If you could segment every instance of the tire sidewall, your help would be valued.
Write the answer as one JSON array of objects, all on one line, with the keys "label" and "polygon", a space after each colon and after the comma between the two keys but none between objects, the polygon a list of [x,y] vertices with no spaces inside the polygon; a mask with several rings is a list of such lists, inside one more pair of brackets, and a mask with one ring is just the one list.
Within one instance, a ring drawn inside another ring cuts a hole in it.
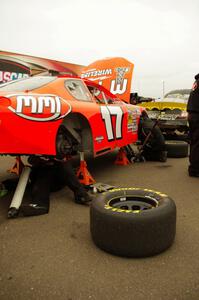
[{"label": "tire sidewall", "polygon": [[[92,202],[90,212],[90,225],[91,235],[95,244],[104,250],[113,254],[129,257],[142,257],[154,255],[159,253],[170,247],[174,240],[176,227],[176,207],[174,201],[166,195],[162,193],[147,189],[133,188],[119,188],[102,194]],[[158,206],[152,209],[148,209],[139,213],[127,212],[124,210],[111,208],[109,205],[110,200],[116,198],[132,196],[138,196],[143,197],[150,197],[155,198],[158,202]]]},{"label": "tire sidewall", "polygon": [[[108,192],[104,193],[103,193],[93,200],[91,204],[91,210],[93,206],[104,214],[111,215],[115,214],[118,216],[123,218],[128,217],[129,214],[133,214],[134,218],[134,219],[138,220],[141,219],[146,216],[150,216],[155,217],[157,214],[157,212],[160,213],[171,203],[175,204],[174,203],[166,194],[149,189],[133,188],[116,188],[118,189],[113,189]],[[147,210],[143,211],[140,213],[126,212],[124,209],[123,211],[119,209],[111,208],[108,204],[112,199],[116,198],[120,198],[132,196],[134,197],[137,195],[141,197],[149,197],[153,198],[158,201],[158,206],[152,209]]]},{"label": "tire sidewall", "polygon": [[166,140],[165,144],[166,146],[167,156],[171,158],[183,158],[188,156],[189,149],[189,145],[188,143],[184,141],[174,140]]}]

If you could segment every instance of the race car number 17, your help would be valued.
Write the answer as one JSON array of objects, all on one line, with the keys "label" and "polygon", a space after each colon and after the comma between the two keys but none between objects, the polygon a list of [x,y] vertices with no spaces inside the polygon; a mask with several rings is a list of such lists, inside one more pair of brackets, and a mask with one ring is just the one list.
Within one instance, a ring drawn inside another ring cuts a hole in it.
[{"label": "race car number 17", "polygon": [[[102,118],[104,120],[105,124],[106,131],[108,140],[111,141],[115,139],[121,139],[122,137],[122,128],[123,112],[121,108],[122,107],[116,106],[100,106]],[[112,116],[116,116],[115,127],[116,128],[114,128],[112,120]]]}]

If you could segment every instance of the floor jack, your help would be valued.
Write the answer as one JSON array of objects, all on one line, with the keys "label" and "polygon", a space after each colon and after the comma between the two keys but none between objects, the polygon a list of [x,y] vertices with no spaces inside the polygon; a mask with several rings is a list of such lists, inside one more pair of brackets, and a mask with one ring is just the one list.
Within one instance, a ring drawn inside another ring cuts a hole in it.
[{"label": "floor jack", "polygon": [[19,180],[14,194],[9,208],[8,211],[8,218],[13,218],[17,217],[19,213],[19,209],[21,205],[26,187],[28,182],[31,170],[31,167],[23,164],[20,157],[16,157],[16,162],[14,166],[10,171],[10,172],[15,173],[18,175],[19,175]]}]

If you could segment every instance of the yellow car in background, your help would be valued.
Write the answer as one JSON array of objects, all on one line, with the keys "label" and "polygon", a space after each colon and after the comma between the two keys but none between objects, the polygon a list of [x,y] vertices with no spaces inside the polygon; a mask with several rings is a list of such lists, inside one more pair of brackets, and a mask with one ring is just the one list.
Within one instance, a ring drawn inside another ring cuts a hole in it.
[{"label": "yellow car in background", "polygon": [[188,101],[189,95],[191,91],[190,89],[181,89],[179,90],[173,90],[166,94],[164,98],[148,102],[143,102],[139,103],[139,105],[146,108],[149,118],[156,120],[158,119],[158,124],[163,134],[170,139],[171,137],[178,138],[187,139],[188,129],[189,131],[187,117],[188,115],[186,110]]}]

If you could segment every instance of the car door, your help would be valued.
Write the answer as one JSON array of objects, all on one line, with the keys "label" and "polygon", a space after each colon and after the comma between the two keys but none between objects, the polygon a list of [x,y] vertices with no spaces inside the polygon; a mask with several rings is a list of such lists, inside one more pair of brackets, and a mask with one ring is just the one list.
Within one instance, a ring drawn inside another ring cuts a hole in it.
[{"label": "car door", "polygon": [[[75,99],[71,102],[72,106],[72,113],[77,113],[83,115],[88,121],[92,133],[93,151],[95,156],[101,155],[105,153],[109,152],[113,150],[117,147],[121,147],[128,144],[132,141],[132,133],[128,132],[128,110],[126,106],[123,101],[117,100],[117,98],[104,88],[96,83],[89,81],[90,82],[85,82],[80,79],[66,79],[65,84],[66,88],[69,92]],[[90,96],[86,95],[89,93]]]},{"label": "car door", "polygon": [[[133,134],[132,131],[128,131],[128,117],[129,115],[127,107],[124,102],[120,100],[115,97],[108,91],[102,87],[93,85],[88,86],[88,87],[95,101],[99,107],[99,113],[100,113],[98,121],[98,136],[95,142],[97,148],[104,146],[106,148],[108,147],[112,149],[126,145],[132,142],[133,138]],[[102,131],[105,134],[102,137]]]}]

